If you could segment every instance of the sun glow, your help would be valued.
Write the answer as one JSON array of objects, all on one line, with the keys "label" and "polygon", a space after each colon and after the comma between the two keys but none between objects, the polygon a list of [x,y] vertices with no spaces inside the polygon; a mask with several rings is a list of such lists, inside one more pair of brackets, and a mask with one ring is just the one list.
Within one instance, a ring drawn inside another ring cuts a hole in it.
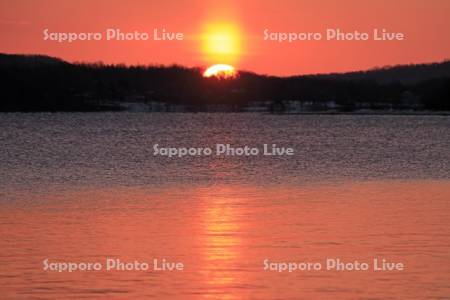
[{"label": "sun glow", "polygon": [[237,74],[237,73],[234,67],[230,65],[222,64],[217,64],[212,66],[205,70],[203,74],[204,77],[216,77],[226,79],[230,78],[234,78]]},{"label": "sun glow", "polygon": [[208,63],[222,62],[230,64],[236,62],[241,51],[241,39],[239,31],[237,27],[231,24],[225,23],[219,23],[215,24],[210,24],[205,26],[202,37],[202,48],[205,58]]}]

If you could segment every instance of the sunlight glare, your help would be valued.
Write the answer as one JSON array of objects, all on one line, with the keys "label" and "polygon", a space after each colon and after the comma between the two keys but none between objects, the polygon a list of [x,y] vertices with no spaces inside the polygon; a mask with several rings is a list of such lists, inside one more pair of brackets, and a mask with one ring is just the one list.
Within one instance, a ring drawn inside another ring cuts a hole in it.
[{"label": "sunlight glare", "polygon": [[236,76],[236,71],[234,67],[230,65],[222,64],[217,64],[208,68],[203,74],[204,77],[215,77],[227,79],[228,78],[232,78]]}]

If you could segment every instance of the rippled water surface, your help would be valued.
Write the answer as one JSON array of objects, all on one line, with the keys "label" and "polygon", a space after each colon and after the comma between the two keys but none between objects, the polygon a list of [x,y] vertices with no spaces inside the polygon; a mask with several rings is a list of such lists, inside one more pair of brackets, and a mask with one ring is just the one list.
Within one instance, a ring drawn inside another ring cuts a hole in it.
[{"label": "rippled water surface", "polygon": [[[130,114],[126,113],[58,114],[0,114],[0,298],[9,299],[148,299],[450,299],[450,118],[437,116],[350,116],[230,114]],[[294,156],[214,156],[171,158],[152,155],[154,143],[164,147],[214,147],[217,143],[262,148],[263,143],[294,148]],[[105,262],[106,258],[153,263],[153,259],[184,263],[184,271],[91,271],[65,272],[45,271],[43,261],[60,262]],[[344,262],[366,262],[372,264],[374,258],[403,263],[404,271],[343,271],[329,270],[282,272],[264,270],[264,262],[318,262],[325,266],[326,259],[338,259]]]}]

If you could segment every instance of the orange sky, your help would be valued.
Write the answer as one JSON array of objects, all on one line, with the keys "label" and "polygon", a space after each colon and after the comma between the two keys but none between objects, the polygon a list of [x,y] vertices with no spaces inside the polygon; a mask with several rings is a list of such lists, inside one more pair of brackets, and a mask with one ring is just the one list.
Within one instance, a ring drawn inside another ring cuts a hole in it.
[{"label": "orange sky", "polygon": [[[69,61],[103,61],[107,63],[146,64],[180,64],[188,66],[206,66],[212,63],[223,63],[210,58],[202,49],[201,34],[206,26],[220,22],[230,24],[237,30],[240,37],[240,51],[233,63],[237,68],[268,74],[283,75],[350,71],[388,65],[440,61],[450,57],[450,0],[366,0],[318,0],[250,1],[246,0],[216,1],[184,0],[174,1],[64,0],[0,0],[0,52],[11,53],[36,53],[57,56]],[[365,41],[361,42],[311,41],[284,43],[263,40],[264,29],[274,32],[323,32],[328,28],[340,28],[346,31],[354,30],[371,32],[375,28],[385,28],[390,31],[403,32],[406,36],[406,41]],[[118,28],[124,31],[152,32],[154,28],[185,33],[184,41],[97,41],[60,43],[43,40],[43,31],[46,27],[52,32],[104,32],[106,28]]]}]

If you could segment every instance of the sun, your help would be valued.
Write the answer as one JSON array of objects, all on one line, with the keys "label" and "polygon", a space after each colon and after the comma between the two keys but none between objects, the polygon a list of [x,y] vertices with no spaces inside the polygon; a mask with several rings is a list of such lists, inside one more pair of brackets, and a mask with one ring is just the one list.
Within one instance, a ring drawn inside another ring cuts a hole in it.
[{"label": "sun", "polygon": [[202,51],[207,62],[212,63],[222,62],[228,64],[235,64],[241,52],[241,39],[238,27],[231,23],[210,23],[204,27],[202,38]]},{"label": "sun", "polygon": [[234,67],[230,65],[224,64],[217,64],[212,66],[205,70],[203,74],[203,76],[208,78],[210,77],[214,77],[226,79],[232,78],[236,77],[237,73]]},{"label": "sun", "polygon": [[202,50],[204,59],[207,64],[212,65],[204,71],[203,76],[206,77],[214,77],[222,79],[236,78],[237,74],[237,70],[232,66],[237,64],[238,60],[242,53],[242,43],[241,34],[237,23],[229,22],[209,22],[204,26],[202,36]]}]

